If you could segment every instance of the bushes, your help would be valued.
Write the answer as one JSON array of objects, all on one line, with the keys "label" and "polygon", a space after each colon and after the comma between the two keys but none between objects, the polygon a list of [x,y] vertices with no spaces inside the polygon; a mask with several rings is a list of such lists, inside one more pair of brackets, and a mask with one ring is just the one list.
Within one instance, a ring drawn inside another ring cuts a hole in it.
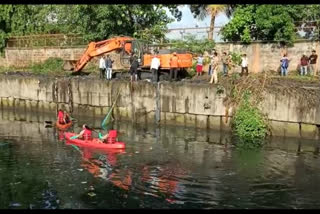
[{"label": "bushes", "polygon": [[262,146],[268,131],[267,121],[266,120],[257,107],[251,105],[250,100],[249,102],[250,97],[250,93],[246,90],[243,100],[241,101],[232,121],[232,128],[238,140],[238,146],[244,146],[248,148],[252,148]]},{"label": "bushes", "polygon": [[63,59],[59,58],[49,58],[43,62],[35,64],[29,68],[35,73],[47,74],[52,73],[56,74],[59,73],[63,73],[63,66],[64,62]]}]

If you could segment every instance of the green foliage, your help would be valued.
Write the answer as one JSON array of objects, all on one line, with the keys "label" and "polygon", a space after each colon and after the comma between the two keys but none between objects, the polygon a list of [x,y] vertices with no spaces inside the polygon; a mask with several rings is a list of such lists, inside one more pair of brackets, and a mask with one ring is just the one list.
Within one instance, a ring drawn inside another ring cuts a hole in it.
[{"label": "green foliage", "polygon": [[231,76],[232,81],[235,81],[240,79],[241,77],[239,73],[232,73]]},{"label": "green foliage", "polygon": [[231,52],[231,59],[232,63],[237,65],[241,65],[242,57],[241,53],[235,52]]},{"label": "green foliage", "polygon": [[59,58],[48,58],[48,59],[41,63],[34,64],[34,65],[30,67],[33,73],[43,74],[47,74],[52,73],[52,74],[63,73],[63,72],[62,68],[64,63],[63,59]]},{"label": "green foliage", "polygon": [[[58,6],[61,12],[58,15],[58,24],[64,27],[64,32],[79,33],[85,35],[85,38],[89,41],[95,40],[96,41],[102,40],[107,38],[111,35],[118,35],[139,36],[141,32],[142,34],[141,38],[160,40],[165,35],[160,32],[166,30],[166,24],[170,23],[173,20],[168,17],[164,9],[164,5],[138,4],[121,5],[113,4],[107,5],[64,5]],[[154,33],[154,35],[149,35]]]},{"label": "green foliage", "polygon": [[[306,12],[305,5],[273,5],[242,5],[237,7],[234,12],[233,17],[229,23],[222,29],[222,35],[225,40],[232,41],[241,41],[245,43],[248,43],[254,40],[276,40],[284,42],[291,44],[295,41],[296,37],[296,31],[295,27],[302,23],[297,21],[303,21],[305,16],[302,15],[302,11]],[[314,11],[314,13],[320,13],[315,11]]]},{"label": "green foliage", "polygon": [[303,26],[307,28],[305,28],[300,29],[303,30],[305,33],[304,38],[313,39],[320,39],[320,4],[316,4],[312,5],[303,5],[305,6],[303,10],[301,10],[299,14],[303,17],[302,22],[298,23],[301,25],[299,27]]},{"label": "green foliage", "polygon": [[[200,18],[200,19],[204,17],[207,12],[207,7],[210,5],[206,4],[193,4],[189,5],[190,10],[194,17],[195,18]],[[231,4],[227,4],[225,10],[227,16],[230,17],[235,9],[238,5]]]},{"label": "green foliage", "polygon": [[194,60],[192,63],[192,65],[188,72],[188,73],[190,76],[191,77],[195,76],[196,74],[196,68],[197,62]]},{"label": "green foliage", "polygon": [[181,14],[176,5],[172,5],[132,4],[127,5],[121,4],[89,5],[33,5],[9,5],[0,5],[0,49],[4,48],[8,37],[13,36],[35,34],[70,33],[82,34],[87,41],[98,41],[106,39],[113,35],[120,35],[135,36],[154,41],[158,41],[164,38],[164,35],[167,29],[166,25],[174,20],[169,18],[164,9],[168,8],[177,20],[181,19]]},{"label": "green foliage", "polygon": [[162,42],[165,37],[165,35],[168,31],[168,30],[165,23],[163,23],[150,27],[152,28],[147,28],[141,31],[137,32],[134,33],[133,36],[138,39],[149,41],[158,42]]},{"label": "green foliage", "polygon": [[210,52],[214,49],[215,45],[214,41],[206,39],[195,39],[197,38],[193,35],[186,35],[184,39],[185,40],[171,40],[171,47],[173,48],[182,49],[190,52],[196,54],[202,54],[206,51],[212,53]]},{"label": "green foliage", "polygon": [[240,104],[232,120],[232,127],[238,139],[238,145],[242,147],[251,148],[258,147],[263,145],[263,141],[267,134],[267,124],[265,119],[258,109],[257,107],[251,105],[249,101],[250,97],[250,94],[247,90],[244,94],[243,99]]}]

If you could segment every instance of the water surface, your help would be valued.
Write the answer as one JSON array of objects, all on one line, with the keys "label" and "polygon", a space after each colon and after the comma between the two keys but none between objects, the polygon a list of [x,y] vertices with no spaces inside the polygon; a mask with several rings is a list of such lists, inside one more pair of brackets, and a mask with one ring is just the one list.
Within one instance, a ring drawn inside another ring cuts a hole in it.
[{"label": "water surface", "polygon": [[[22,117],[18,112],[1,110],[0,118],[0,209],[26,209],[105,208],[270,208],[320,208],[319,198],[320,194],[320,167],[318,142],[314,141],[285,138],[275,138],[261,151],[239,151],[232,146],[231,136],[227,133],[169,126],[157,127],[151,125],[144,127],[128,122],[117,122],[112,126],[120,131],[119,140],[126,142],[127,146],[125,152],[98,151],[73,147],[65,144],[62,133],[54,128],[45,126],[45,120],[55,121],[52,115],[27,114]],[[70,130],[80,132],[79,126],[85,122],[98,129],[102,118],[78,118],[78,123]]]}]

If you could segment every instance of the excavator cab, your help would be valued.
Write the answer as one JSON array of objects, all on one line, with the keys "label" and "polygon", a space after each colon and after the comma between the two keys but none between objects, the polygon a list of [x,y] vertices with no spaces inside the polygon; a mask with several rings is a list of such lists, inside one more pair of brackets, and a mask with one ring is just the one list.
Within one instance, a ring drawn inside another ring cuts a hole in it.
[{"label": "excavator cab", "polygon": [[131,41],[127,41],[124,46],[120,54],[120,61],[123,66],[129,68],[130,66],[130,58],[132,53],[134,53],[137,57],[140,65],[144,64],[143,63],[143,57],[144,53],[148,51],[148,46],[146,42],[142,40],[133,40]]}]

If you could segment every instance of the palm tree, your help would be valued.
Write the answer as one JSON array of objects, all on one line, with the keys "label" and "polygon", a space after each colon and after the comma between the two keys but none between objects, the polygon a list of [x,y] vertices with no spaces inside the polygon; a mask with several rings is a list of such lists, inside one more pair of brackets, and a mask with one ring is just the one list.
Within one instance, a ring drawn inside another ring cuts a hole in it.
[{"label": "palm tree", "polygon": [[208,38],[209,40],[213,40],[213,36],[215,20],[216,16],[221,12],[226,12],[227,15],[230,16],[232,12],[232,8],[234,8],[230,5],[221,5],[212,4],[208,5],[190,5],[190,9],[192,13],[193,12],[195,17],[200,18],[198,19],[203,20],[206,16],[210,15],[211,16],[209,33]]}]

